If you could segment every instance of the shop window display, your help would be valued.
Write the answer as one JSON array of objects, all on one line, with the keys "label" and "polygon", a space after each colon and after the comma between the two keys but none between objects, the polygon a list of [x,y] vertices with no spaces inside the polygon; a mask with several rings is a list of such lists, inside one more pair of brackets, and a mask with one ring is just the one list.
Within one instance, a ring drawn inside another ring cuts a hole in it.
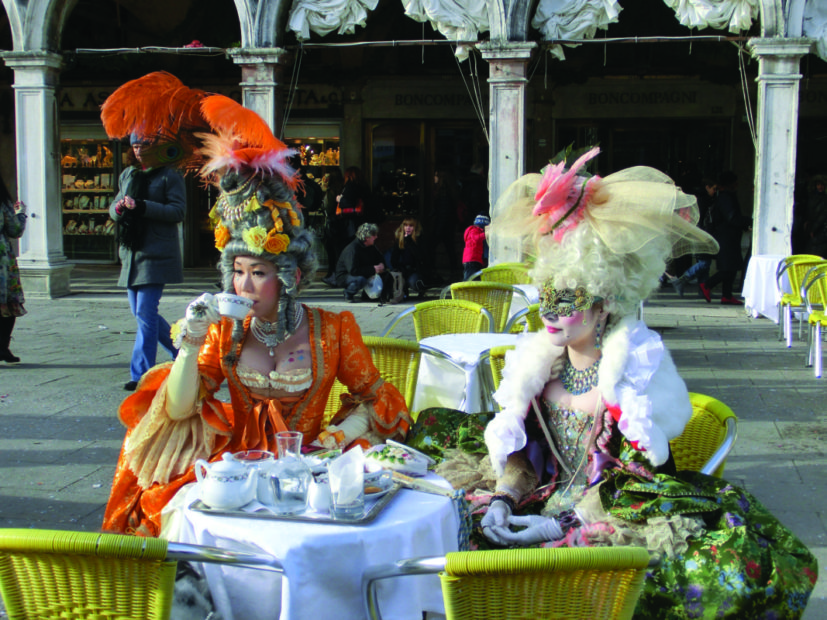
[{"label": "shop window display", "polygon": [[116,260],[116,231],[115,222],[109,218],[109,207],[115,194],[120,166],[117,162],[119,146],[108,140],[67,140],[61,140],[61,191],[64,252],[69,260],[85,260],[112,262]]}]

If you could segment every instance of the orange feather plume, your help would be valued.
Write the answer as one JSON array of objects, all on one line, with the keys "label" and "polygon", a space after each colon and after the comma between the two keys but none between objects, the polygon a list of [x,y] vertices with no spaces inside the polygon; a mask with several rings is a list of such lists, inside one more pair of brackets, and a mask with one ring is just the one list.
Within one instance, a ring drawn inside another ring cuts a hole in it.
[{"label": "orange feather plume", "polygon": [[201,110],[204,117],[215,132],[226,137],[230,137],[237,143],[238,147],[249,147],[272,151],[278,151],[286,149],[286,145],[275,137],[267,124],[257,113],[222,95],[212,95],[203,99],[201,103]]},{"label": "orange feather plume", "polygon": [[160,134],[172,134],[179,130],[182,122],[204,128],[206,125],[200,114],[199,103],[207,94],[203,91],[189,89],[176,77],[166,72],[153,72],[142,77],[125,83],[111,94],[101,107],[101,118],[107,134],[113,138],[123,138],[133,133],[150,138]]}]

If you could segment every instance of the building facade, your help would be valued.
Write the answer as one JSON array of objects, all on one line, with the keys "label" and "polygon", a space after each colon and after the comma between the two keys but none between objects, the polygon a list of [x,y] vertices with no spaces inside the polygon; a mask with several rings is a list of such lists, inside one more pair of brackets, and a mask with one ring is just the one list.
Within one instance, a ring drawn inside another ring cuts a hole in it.
[{"label": "building facade", "polygon": [[[649,165],[665,171],[688,192],[724,170],[735,169],[741,180],[741,201],[754,216],[753,253],[789,253],[796,183],[824,170],[823,141],[827,134],[827,13],[817,0],[634,0],[552,3],[547,0],[479,0],[462,4],[445,0],[340,0],[338,11],[317,0],[127,0],[109,5],[91,0],[3,0],[8,25],[0,31],[5,69],[0,76],[0,110],[7,130],[0,135],[0,171],[30,208],[31,218],[19,250],[27,294],[57,296],[71,292],[71,267],[78,261],[115,262],[115,235],[105,212],[123,162],[123,145],[107,139],[100,124],[99,105],[124,81],[155,70],[169,70],[191,87],[228,94],[258,112],[289,145],[299,149],[307,173],[318,182],[335,169],[360,166],[373,191],[377,217],[388,232],[407,214],[419,217],[434,240],[445,237],[438,258],[454,262],[464,225],[481,209],[496,215],[496,197],[523,172],[539,169],[566,144],[602,146],[595,172],[606,174],[631,165]],[[188,218],[181,233],[188,265],[207,264],[215,258],[205,218],[214,195],[190,179]],[[455,178],[458,192],[449,212],[434,196],[435,172]],[[493,246],[494,262],[520,259],[519,248]],[[483,170],[486,201],[469,192]],[[323,216],[310,210],[309,222],[321,231]]]}]

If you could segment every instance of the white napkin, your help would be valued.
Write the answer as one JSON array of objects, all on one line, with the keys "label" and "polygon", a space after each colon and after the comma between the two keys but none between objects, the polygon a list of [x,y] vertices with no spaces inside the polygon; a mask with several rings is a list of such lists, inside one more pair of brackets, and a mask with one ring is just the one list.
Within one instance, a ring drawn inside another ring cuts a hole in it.
[{"label": "white napkin", "polygon": [[364,466],[365,458],[361,446],[357,446],[346,452],[341,456],[331,461],[328,465],[329,480],[335,503],[346,504],[355,501],[364,490]]}]

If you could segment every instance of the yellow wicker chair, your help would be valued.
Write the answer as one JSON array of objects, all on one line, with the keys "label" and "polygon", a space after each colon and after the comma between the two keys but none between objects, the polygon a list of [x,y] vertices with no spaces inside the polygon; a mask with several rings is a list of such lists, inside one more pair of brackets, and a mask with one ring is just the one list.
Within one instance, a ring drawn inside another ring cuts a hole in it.
[{"label": "yellow wicker chair", "polygon": [[540,303],[535,303],[521,309],[509,318],[503,331],[507,333],[533,332],[541,330],[543,326],[539,311]]},{"label": "yellow wicker chair", "polygon": [[173,601],[173,590],[178,560],[220,563],[283,572],[278,559],[266,554],[238,553],[216,548],[169,542],[163,539],[91,532],[26,529],[0,529],[0,589],[9,620],[60,618],[95,618],[117,620],[168,619]]},{"label": "yellow wicker chair", "polygon": [[[370,352],[374,363],[385,381],[394,385],[404,397],[409,411],[413,414],[411,410],[416,387],[416,380],[418,375],[420,356],[419,345],[415,342],[387,337],[364,336],[363,340]],[[347,388],[336,378],[326,404],[323,426],[327,426],[341,405],[341,395],[348,393]]]},{"label": "yellow wicker chair", "polygon": [[362,582],[366,617],[381,619],[374,585],[376,581],[397,576],[439,573],[447,620],[500,620],[523,619],[542,620],[561,619],[600,620],[605,619],[622,620],[631,618],[644,583],[645,574],[650,558],[646,549],[638,547],[540,548],[460,552],[449,553],[442,557],[419,558],[371,568],[364,574]]},{"label": "yellow wicker chair", "polygon": [[[784,339],[788,348],[792,346],[792,315],[794,310],[804,310],[804,302],[801,296],[801,290],[805,274],[813,267],[825,261],[823,258],[816,255],[791,255],[780,262],[776,272],[776,285],[779,296],[778,308],[779,318],[779,330],[781,338]],[[790,287],[789,293],[783,291],[782,280],[786,273]]]},{"label": "yellow wicker chair", "polygon": [[505,363],[505,356],[508,351],[514,349],[514,345],[505,345],[491,348],[482,352],[480,359],[481,363],[487,362],[490,369],[490,376],[492,393],[498,389],[502,378],[502,374]]},{"label": "yellow wicker chair", "polygon": [[505,262],[487,267],[480,271],[480,280],[486,282],[497,282],[509,284],[530,284],[531,280],[528,274],[529,268],[526,264],[517,262]]},{"label": "yellow wicker chair", "polygon": [[720,478],[723,474],[726,459],[737,437],[737,418],[729,407],[715,398],[703,394],[689,393],[693,409],[692,417],[681,435],[670,441],[670,446],[677,470],[688,470],[697,471]]},{"label": "yellow wicker chair", "polygon": [[490,312],[481,305],[473,302],[451,299],[437,300],[422,302],[408,308],[392,319],[379,336],[387,336],[398,323],[405,317],[410,315],[413,319],[415,334],[418,341],[424,338],[438,335],[456,333],[476,333],[493,331],[494,321]]},{"label": "yellow wicker chair", "polygon": [[812,268],[805,276],[802,288],[802,296],[808,316],[808,342],[807,365],[814,367],[815,378],[820,378],[822,374],[822,333],[823,327],[827,326],[827,263],[822,263]]},{"label": "yellow wicker chair", "polygon": [[443,291],[441,298],[445,298],[446,294],[450,291],[451,298],[469,301],[482,305],[490,312],[494,319],[494,332],[504,332],[509,317],[509,311],[514,293],[524,297],[527,306],[529,301],[523,292],[509,284],[498,282],[458,282],[452,284]]}]

